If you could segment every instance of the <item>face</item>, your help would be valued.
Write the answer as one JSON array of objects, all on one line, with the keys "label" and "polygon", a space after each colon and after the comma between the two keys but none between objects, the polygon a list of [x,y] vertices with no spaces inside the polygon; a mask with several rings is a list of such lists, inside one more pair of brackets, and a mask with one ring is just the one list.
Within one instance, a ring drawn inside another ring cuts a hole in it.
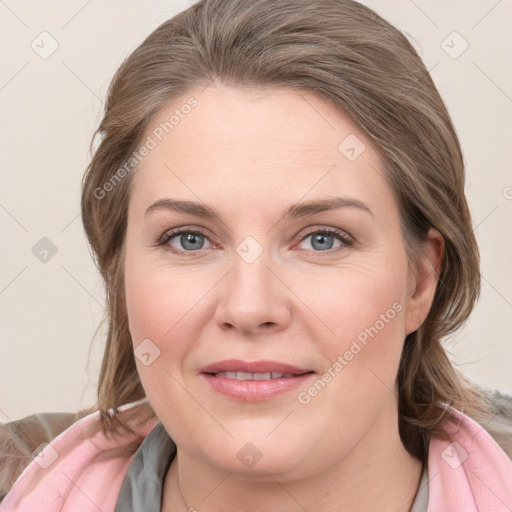
[{"label": "face", "polygon": [[[148,399],[181,453],[226,471],[270,471],[274,474],[306,474],[345,458],[363,439],[382,441],[397,424],[395,382],[404,339],[423,320],[429,305],[409,268],[403,242],[398,207],[392,190],[385,180],[382,162],[368,140],[342,115],[318,97],[288,89],[242,90],[215,83],[206,89],[196,90],[161,113],[144,134],[156,143],[134,172],[129,208],[125,264],[126,305],[139,374]],[[332,208],[300,208],[305,202],[331,201]],[[178,109],[182,113],[167,134],[161,127]],[[196,203],[196,208],[179,208],[173,201]],[[200,215],[208,207],[219,216]]]}]

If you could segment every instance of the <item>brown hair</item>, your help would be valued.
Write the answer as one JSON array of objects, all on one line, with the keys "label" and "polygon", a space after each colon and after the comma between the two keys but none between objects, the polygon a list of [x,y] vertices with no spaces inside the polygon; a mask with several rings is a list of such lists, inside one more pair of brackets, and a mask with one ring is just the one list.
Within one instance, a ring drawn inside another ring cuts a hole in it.
[{"label": "brown hair", "polygon": [[120,417],[105,414],[107,410],[146,396],[138,377],[126,315],[123,281],[123,252],[131,176],[128,172],[107,194],[105,186],[139,147],[144,130],[161,110],[199,86],[205,86],[215,79],[236,87],[287,87],[314,93],[334,105],[358,127],[379,152],[399,204],[406,247],[410,260],[432,226],[445,238],[445,253],[433,305],[423,325],[406,339],[398,373],[400,436],[408,452],[424,461],[430,435],[443,437],[442,424],[447,413],[441,402],[474,417],[482,417],[486,410],[483,395],[450,361],[440,341],[466,322],[480,291],[479,255],[464,192],[465,171],[461,148],[449,114],[423,62],[405,36],[372,10],[352,0],[202,0],[160,25],[120,66],[109,87],[104,118],[95,134],[102,138],[83,179],[82,216],[84,227],[107,290],[108,331],[98,390],[98,403],[107,433],[124,426]]}]

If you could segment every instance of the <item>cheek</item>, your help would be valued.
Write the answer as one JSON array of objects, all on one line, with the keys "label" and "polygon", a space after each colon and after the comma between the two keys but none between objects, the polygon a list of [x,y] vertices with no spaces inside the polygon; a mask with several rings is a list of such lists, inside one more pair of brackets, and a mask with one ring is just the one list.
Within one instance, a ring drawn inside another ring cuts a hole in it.
[{"label": "cheek", "polygon": [[[129,329],[136,357],[136,361],[141,379],[145,388],[145,379],[151,375],[155,375],[155,369],[162,364],[162,358],[158,357],[150,366],[140,365],[141,361],[137,359],[138,352],[137,347],[143,342],[147,344],[155,354],[160,355],[164,353],[163,340],[172,339],[175,334],[176,326],[181,327],[184,323],[179,324],[179,319],[185,315],[183,301],[175,300],[184,291],[174,282],[170,282],[164,273],[150,268],[142,256],[135,251],[128,250],[125,263],[125,287],[126,305]],[[174,352],[179,345],[173,346],[166,343],[165,354],[169,351]]]},{"label": "cheek", "polygon": [[193,314],[193,306],[200,300],[201,290],[196,286],[191,286],[191,276],[177,269],[166,268],[165,264],[155,264],[136,251],[128,252],[125,263],[125,278],[126,304],[130,330],[135,346],[143,339],[148,338],[161,342],[176,337],[176,333],[187,327],[190,323],[189,315]]},{"label": "cheek", "polygon": [[343,339],[350,339],[359,338],[363,343],[368,330],[387,331],[402,332],[403,328],[406,297],[406,274],[399,269],[386,271],[381,268],[374,271],[348,271],[336,279],[324,284],[318,292],[316,302],[321,310],[328,319],[327,323],[337,335]]},{"label": "cheek", "polygon": [[320,317],[331,330],[326,336],[324,327],[322,336],[317,335],[317,347],[328,359],[326,369],[331,375],[335,375],[338,385],[345,390],[356,390],[354,396],[360,396],[370,389],[379,379],[388,386],[392,387],[397,371],[405,335],[406,288],[407,268],[404,258],[404,264],[387,265],[385,262],[373,269],[368,268],[349,271],[333,281],[324,284],[316,293],[309,296],[309,304],[315,304]]},{"label": "cheek", "polygon": [[[375,421],[392,396],[405,334],[405,289],[398,269],[395,274],[384,272],[352,273],[340,278],[337,285],[333,284],[323,288],[323,293],[318,293],[317,298],[321,296],[326,308],[317,310],[323,312],[325,323],[335,332],[326,336],[324,327],[318,327],[315,348],[325,356],[326,362],[319,379],[307,388],[301,389],[297,401],[305,407],[300,412],[309,417],[316,415],[324,422],[335,424],[345,433],[346,444],[340,443],[340,455]],[[317,307],[322,303],[317,299]]]},{"label": "cheek", "polygon": [[[135,353],[135,359],[139,376],[147,397],[153,405],[166,404],[171,400],[175,407],[185,407],[188,398],[180,391],[180,386],[175,379],[181,380],[179,368],[186,356],[193,348],[194,343],[184,343],[184,340],[196,340],[190,331],[194,325],[192,303],[198,300],[184,277],[164,269],[153,267],[135,252],[127,256],[125,264],[125,283],[126,305],[129,328]],[[150,354],[145,361],[141,354]]]}]

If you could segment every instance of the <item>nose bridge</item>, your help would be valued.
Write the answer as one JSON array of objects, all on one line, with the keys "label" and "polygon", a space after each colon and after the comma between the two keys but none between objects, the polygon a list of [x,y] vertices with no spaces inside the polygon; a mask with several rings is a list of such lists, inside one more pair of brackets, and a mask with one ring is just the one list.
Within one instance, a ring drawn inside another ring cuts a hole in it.
[{"label": "nose bridge", "polygon": [[271,268],[272,264],[269,247],[264,247],[252,237],[248,237],[236,247],[236,255],[234,255],[231,288],[230,293],[238,299],[241,307],[245,307],[248,314],[252,310],[261,309],[264,304],[268,304],[272,294],[273,285]]},{"label": "nose bridge", "polygon": [[270,269],[272,265],[269,249],[264,250],[262,246],[258,251],[254,244],[243,242],[236,248],[236,257],[233,258],[233,282],[236,293],[250,296],[257,295],[265,295],[269,293],[269,289],[272,285],[269,278],[271,273]]},{"label": "nose bridge", "polygon": [[236,247],[233,257],[233,266],[228,276],[222,299],[217,312],[218,321],[224,324],[230,324],[234,327],[246,331],[251,331],[262,325],[286,323],[289,315],[285,288],[280,280],[276,277],[270,249],[266,248],[254,238],[249,236]]}]

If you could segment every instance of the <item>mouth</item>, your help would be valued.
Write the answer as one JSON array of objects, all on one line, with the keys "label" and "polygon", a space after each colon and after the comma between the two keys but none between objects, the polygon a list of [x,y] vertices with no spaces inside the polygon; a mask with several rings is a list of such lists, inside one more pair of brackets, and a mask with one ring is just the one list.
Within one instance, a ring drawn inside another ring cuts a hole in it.
[{"label": "mouth", "polygon": [[291,391],[304,383],[314,375],[314,371],[274,361],[268,361],[246,362],[238,360],[229,360],[212,364],[202,368],[200,374],[207,382],[213,391],[233,399],[252,402],[269,400]]},{"label": "mouth", "polygon": [[210,374],[220,378],[227,378],[234,379],[242,381],[249,380],[269,380],[285,378],[293,378],[300,374],[276,372],[255,373],[251,373],[239,371],[238,372],[230,371],[226,371]]}]

